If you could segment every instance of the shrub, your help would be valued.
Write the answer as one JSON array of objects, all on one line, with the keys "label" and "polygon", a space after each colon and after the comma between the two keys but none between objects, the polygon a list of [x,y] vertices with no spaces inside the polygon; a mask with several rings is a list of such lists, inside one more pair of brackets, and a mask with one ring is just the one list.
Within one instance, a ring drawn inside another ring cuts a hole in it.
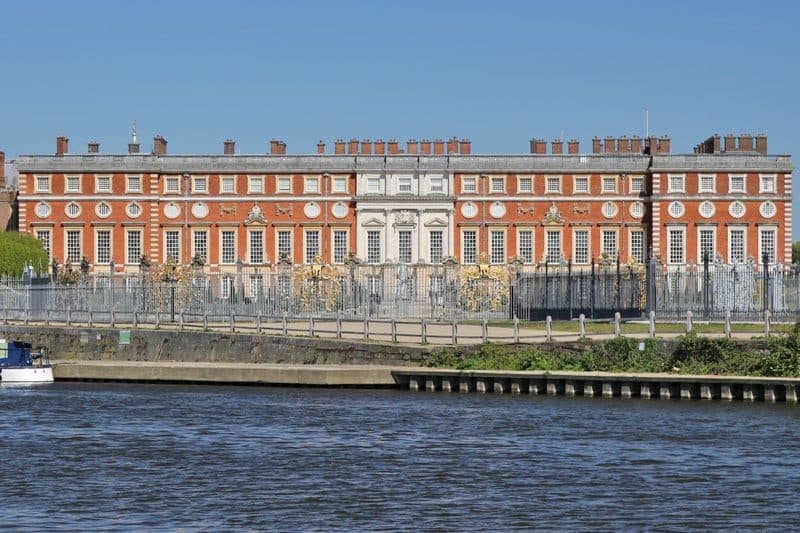
[{"label": "shrub", "polygon": [[0,275],[19,277],[23,274],[23,270],[27,264],[31,265],[37,273],[47,273],[49,266],[49,261],[47,253],[37,239],[31,235],[12,232],[0,232]]}]

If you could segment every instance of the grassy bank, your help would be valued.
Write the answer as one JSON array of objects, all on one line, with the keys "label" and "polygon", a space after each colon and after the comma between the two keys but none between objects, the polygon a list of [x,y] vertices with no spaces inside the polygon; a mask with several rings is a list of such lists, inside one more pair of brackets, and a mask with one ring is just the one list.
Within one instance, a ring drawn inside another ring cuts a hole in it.
[{"label": "grassy bank", "polygon": [[522,346],[491,344],[484,344],[472,351],[459,351],[449,348],[436,351],[426,360],[427,366],[472,370],[552,370],[627,372],[664,372],[693,374],[769,376],[800,377],[800,322],[788,332],[756,343],[730,340],[726,338],[705,338],[692,333],[679,337],[674,349],[664,350],[658,341],[651,339],[644,341],[644,350],[640,349],[640,340],[622,336],[600,343],[577,343],[568,348],[556,345],[528,345]]}]

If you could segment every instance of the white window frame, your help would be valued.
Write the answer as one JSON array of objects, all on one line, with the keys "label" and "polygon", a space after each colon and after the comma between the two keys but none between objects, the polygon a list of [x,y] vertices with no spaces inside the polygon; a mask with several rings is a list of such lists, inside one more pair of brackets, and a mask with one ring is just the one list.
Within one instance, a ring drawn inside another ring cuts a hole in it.
[{"label": "white window frame", "polygon": [[182,264],[182,241],[183,235],[180,229],[173,227],[169,227],[163,229],[163,259],[165,264],[169,259],[169,245],[167,236],[172,233],[177,235],[177,253],[175,259],[176,264]]},{"label": "white window frame", "polygon": [[[727,260],[729,264],[744,264],[747,260],[747,226],[743,225],[732,225],[728,227],[728,240]],[[742,236],[742,253],[741,260],[735,263],[732,259],[732,234],[735,232],[741,232]]]},{"label": "white window frame", "polygon": [[289,247],[287,255],[290,260],[293,260],[294,256],[294,234],[293,229],[289,228],[278,227],[275,231],[275,259],[277,263],[281,258],[281,234],[285,235],[288,234],[288,241]]},{"label": "white window frame", "polygon": [[[34,178],[33,188],[35,193],[50,193],[52,186],[52,179],[50,175],[35,175]],[[47,188],[40,187],[40,180],[44,180]]]},{"label": "white window frame", "polygon": [[[235,264],[239,256],[238,253],[238,232],[236,228],[224,227],[219,229],[218,236],[219,234],[219,263],[222,265],[231,265]],[[225,255],[225,234],[229,234],[233,233],[233,244],[232,257],[230,260],[226,260]]]},{"label": "white window frame", "polygon": [[[372,229],[368,229],[365,236],[366,240],[366,262],[369,264],[381,264],[383,257],[383,235],[381,230]],[[377,234],[377,248],[374,248],[370,238],[376,236]],[[377,251],[377,258],[372,252]]]},{"label": "white window frame", "polygon": [[264,176],[248,176],[248,194],[264,194]]},{"label": "white window frame", "polygon": [[[646,180],[644,176],[631,176],[629,180],[628,189],[628,194],[641,194],[645,193],[646,189]],[[634,182],[640,182],[642,187],[634,187]]]},{"label": "white window frame", "polygon": [[[729,194],[742,194],[746,193],[747,189],[747,176],[743,174],[730,174],[729,177],[729,186],[728,190]],[[734,190],[733,185],[734,179],[738,179],[741,178],[742,182],[742,188]]]},{"label": "white window frame", "polygon": [[[619,235],[619,230],[615,228],[602,227],[600,231],[601,243],[601,253],[605,253],[607,256],[616,261],[619,257],[620,240]],[[613,235],[613,251],[610,256],[606,251],[607,245],[606,239],[608,235]]]},{"label": "white window frame", "polygon": [[[489,192],[492,194],[504,194],[506,189],[505,184],[505,177],[499,176],[493,176],[489,178]],[[499,183],[499,187],[494,186]]]},{"label": "white window frame", "polygon": [[[545,260],[548,264],[560,264],[563,254],[563,231],[560,229],[545,229],[545,240],[544,244]],[[557,234],[559,247],[557,259],[551,256],[549,247],[550,243],[550,234]]]},{"label": "white window frame", "polygon": [[411,194],[413,191],[413,179],[409,176],[402,176],[397,178],[397,187],[398,193],[403,194]]},{"label": "white window frame", "polygon": [[[219,176],[219,194],[236,194],[237,190],[237,181],[236,176]],[[226,184],[232,185],[231,190],[226,190]]]},{"label": "white window frame", "polygon": [[293,190],[292,183],[292,176],[278,176],[276,180],[276,194],[292,194]]},{"label": "white window frame", "polygon": [[[192,176],[192,194],[209,194],[209,181],[207,176]],[[203,186],[199,186],[200,183]]]},{"label": "white window frame", "polygon": [[[698,177],[698,193],[716,193],[716,175],[712,174],[700,174]],[[703,179],[711,179],[711,188],[703,188]]]},{"label": "white window frame", "polygon": [[[66,175],[65,178],[64,187],[64,191],[66,194],[73,193],[82,193],[82,175]],[[73,189],[69,187],[70,182],[74,180],[77,182],[77,188]]]},{"label": "white window frame", "polygon": [[[686,226],[667,226],[666,230],[667,248],[667,265],[685,265],[687,257],[686,256]],[[672,262],[672,247],[671,236],[672,232],[678,232],[682,233],[682,246],[681,253],[682,261],[678,262]]]},{"label": "white window frame", "polygon": [[[644,264],[647,257],[647,236],[645,230],[639,227],[634,227],[629,229],[628,234],[628,240],[629,260],[633,260],[638,264]],[[641,256],[640,258],[635,257],[633,239],[634,234],[641,234],[642,245]]]},{"label": "white window frame", "polygon": [[[461,183],[462,194],[478,194],[478,178],[474,176],[467,176],[462,178]],[[471,184],[468,187],[468,183]]]},{"label": "white window frame", "polygon": [[760,265],[763,265],[762,259],[764,250],[763,247],[763,235],[770,232],[773,236],[773,254],[768,264],[772,265],[776,264],[779,255],[778,252],[778,230],[777,226],[771,225],[763,225],[758,227],[758,257],[756,262]]},{"label": "white window frame", "polygon": [[84,256],[83,235],[83,229],[81,228],[67,227],[64,232],[64,255],[63,255],[65,264],[70,259],[69,250],[69,234],[73,232],[78,233],[78,257],[71,263],[76,267]]},{"label": "white window frame", "polygon": [[[777,194],[777,176],[774,174],[760,174],[759,177],[759,194]],[[769,180],[772,184],[769,189],[764,187],[765,180]]]},{"label": "white window frame", "polygon": [[[573,229],[572,256],[573,264],[578,265],[588,265],[592,262],[591,249],[591,232],[589,228],[583,227]],[[579,261],[577,257],[577,233],[582,233],[586,235],[586,257],[585,261]]]},{"label": "white window frame", "polygon": [[703,263],[702,245],[701,238],[701,232],[710,231],[712,232],[712,249],[709,257],[709,261],[712,265],[718,252],[717,239],[717,226],[699,225],[697,227],[696,239],[697,243],[697,263],[698,265]]},{"label": "white window frame", "polygon": [[[533,228],[527,227],[522,227],[517,229],[517,256],[522,260],[524,264],[533,264],[535,261],[535,233]],[[528,257],[523,255],[522,246],[522,234],[524,233],[530,235],[530,253]]]},{"label": "white window frame", "polygon": [[[601,194],[618,194],[618,185],[616,176],[601,176]],[[611,187],[608,187],[608,184],[611,184]]]},{"label": "white window frame", "polygon": [[[313,264],[317,256],[321,256],[322,252],[322,233],[321,228],[304,228],[303,233],[303,259],[305,264]],[[309,253],[309,235],[316,234],[317,243],[316,243],[317,253],[312,256]]]},{"label": "white window frame", "polygon": [[[39,240],[47,254],[48,260],[52,260],[52,240],[53,232],[52,228],[48,227],[43,228],[41,227],[34,227],[34,237]],[[39,235],[47,235],[46,240],[47,238],[46,246]]]},{"label": "white window frame", "polygon": [[348,184],[347,177],[341,176],[335,176],[331,178],[332,180],[332,192],[335,193],[346,194],[348,191]]},{"label": "white window frame", "polygon": [[[573,176],[573,194],[589,194],[591,190],[590,187],[590,176]],[[578,190],[578,181],[586,183],[585,190]]]},{"label": "white window frame", "polygon": [[198,254],[196,235],[202,234],[205,236],[204,251],[202,258],[206,265],[210,263],[209,251],[210,237],[209,239],[210,231],[205,228],[202,229],[192,229],[192,240],[191,242],[192,248],[191,252],[193,260]]},{"label": "white window frame", "polygon": [[[143,237],[144,233],[143,228],[138,227],[136,228],[126,228],[125,233],[125,264],[132,265],[139,264],[141,257],[143,254],[143,247],[144,241]],[[137,234],[138,234],[139,240],[139,254],[131,254],[131,236]]]},{"label": "white window frame", "polygon": [[[433,229],[428,231],[428,259],[431,264],[440,264],[444,260],[445,254],[445,250],[444,246],[445,240],[445,232],[441,229]],[[438,248],[438,252],[439,256],[437,260],[434,257],[434,253],[433,238],[434,234],[437,234],[439,239]]]},{"label": "white window frame", "polygon": [[[479,241],[480,235],[477,228],[462,228],[461,233],[461,264],[477,264],[479,257]],[[475,234],[474,245],[474,258],[467,262],[466,254],[465,237],[467,233]]]},{"label": "white window frame", "polygon": [[440,176],[434,176],[429,179],[429,192],[436,194],[442,194],[445,192],[444,183],[444,178]]},{"label": "white window frame", "polygon": [[320,177],[310,177],[306,176],[304,179],[304,194],[320,194],[321,190],[320,185]]},{"label": "white window frame", "polygon": [[[247,235],[248,264],[264,264],[266,261],[266,256],[264,242],[265,232],[264,228],[259,227],[257,228],[248,228]],[[254,244],[259,242],[261,257],[257,262],[253,256]],[[254,233],[260,233],[260,241],[256,241],[253,238]]]},{"label": "white window frame", "polygon": [[[560,194],[562,191],[562,176],[545,176],[545,194]],[[551,187],[552,184],[556,184],[556,188]]]},{"label": "white window frame", "polygon": [[381,178],[379,177],[373,176],[366,178],[366,194],[375,195],[381,194],[382,189]]},{"label": "white window frame", "polygon": [[[397,230],[396,238],[397,246],[397,259],[398,263],[411,264],[414,258],[414,246],[413,231],[406,229]],[[401,236],[408,235],[408,243],[407,250],[403,250],[402,245]],[[404,251],[408,252],[407,260],[402,257]]]},{"label": "white window frame", "polygon": [[[180,194],[181,190],[180,182],[180,178],[177,176],[165,176],[164,181],[164,185],[163,194]],[[174,184],[174,190],[172,190],[171,184]]]},{"label": "white window frame", "polygon": [[[686,193],[686,178],[685,174],[669,174],[667,178],[668,193]],[[674,182],[674,180],[680,180],[677,186]]]},{"label": "white window frame", "polygon": [[[95,175],[95,194],[111,194],[113,191],[113,175]],[[99,183],[107,181],[108,187],[106,188],[101,188]]]},{"label": "white window frame", "polygon": [[[349,230],[345,228],[339,228],[335,227],[331,229],[331,264],[343,264],[348,255],[349,247]],[[344,235],[344,248],[342,251],[341,258],[337,258],[337,236],[342,234]]]},{"label": "white window frame", "polygon": [[518,194],[533,194],[533,176],[522,176],[518,177],[517,190]]},{"label": "white window frame", "polygon": [[[489,258],[490,264],[495,264],[499,265],[507,263],[507,233],[505,229],[491,229],[489,232]],[[502,235],[502,252],[499,258],[495,257],[494,240],[496,235]]]},{"label": "white window frame", "polygon": [[[126,175],[125,183],[126,187],[126,193],[143,193],[143,179],[144,179],[142,175]],[[132,180],[138,180],[138,187],[131,187]]]}]

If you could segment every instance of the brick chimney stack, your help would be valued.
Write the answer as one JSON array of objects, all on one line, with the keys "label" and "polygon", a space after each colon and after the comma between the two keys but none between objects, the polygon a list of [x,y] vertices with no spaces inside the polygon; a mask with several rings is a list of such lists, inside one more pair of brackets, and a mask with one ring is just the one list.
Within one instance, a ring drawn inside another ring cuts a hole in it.
[{"label": "brick chimney stack", "polygon": [[592,153],[594,154],[598,154],[602,153],[602,142],[600,138],[595,136],[592,140]]},{"label": "brick chimney stack", "polygon": [[535,139],[533,145],[533,153],[537,155],[545,155],[547,148],[547,142],[542,139]]},{"label": "brick chimney stack", "polygon": [[87,152],[90,153],[99,153],[99,149],[100,145],[97,141],[90,141],[87,146]]},{"label": "brick chimney stack", "polygon": [[354,154],[354,155],[358,153],[358,140],[354,138],[351,138],[348,142],[348,154]]},{"label": "brick chimney stack", "polygon": [[553,140],[551,144],[551,150],[552,154],[557,155],[562,155],[563,153],[563,141],[559,140]]},{"label": "brick chimney stack", "polygon": [[321,139],[317,144],[317,151],[316,153],[321,155],[324,154],[325,154],[325,144]]},{"label": "brick chimney stack", "polygon": [[235,153],[235,141],[231,139],[226,139],[223,144],[224,144],[224,149],[223,151],[224,155],[234,155]]},{"label": "brick chimney stack", "polygon": [[280,140],[272,139],[270,142],[270,155],[286,155],[286,143]]},{"label": "brick chimney stack", "polygon": [[756,137],[756,151],[760,154],[766,156],[767,154],[767,137],[764,133],[759,133]]},{"label": "brick chimney stack", "polygon": [[604,146],[604,153],[615,153],[616,151],[616,143],[614,138],[610,136],[605,137]]},{"label": "brick chimney stack", "polygon": [[335,152],[333,153],[336,155],[344,155],[345,153],[345,141],[340,138],[335,140],[334,145]]},{"label": "brick chimney stack", "polygon": [[409,139],[407,142],[407,153],[410,155],[417,155],[418,153],[418,143],[416,139]]},{"label": "brick chimney stack", "polygon": [[68,138],[62,136],[56,137],[56,154],[54,155],[60,156],[65,155],[68,151]]},{"label": "brick chimney stack", "polygon": [[617,139],[617,152],[622,153],[630,153],[630,141],[625,135]]},{"label": "brick chimney stack", "polygon": [[642,154],[642,141],[640,137],[635,135],[631,138],[630,149],[631,152],[637,154]]},{"label": "brick chimney stack", "polygon": [[361,155],[371,155],[372,153],[372,143],[370,139],[364,139],[361,143],[361,152],[360,150]]},{"label": "brick chimney stack", "polygon": [[454,135],[447,143],[447,153],[450,154],[454,154],[458,153],[458,140]]},{"label": "brick chimney stack", "polygon": [[460,154],[463,155],[470,155],[471,153],[471,141],[468,139],[462,139],[460,142]]},{"label": "brick chimney stack", "polygon": [[444,155],[445,143],[442,139],[436,139],[433,144],[434,146],[434,155]]},{"label": "brick chimney stack", "polygon": [[754,152],[753,136],[750,134],[744,134],[739,137],[740,150],[746,152]]},{"label": "brick chimney stack", "polygon": [[736,137],[732,134],[728,133],[724,138],[724,151],[726,152],[733,151],[737,151],[736,142]]},{"label": "brick chimney stack", "polygon": [[423,155],[431,155],[432,149],[432,144],[430,140],[428,139],[423,139],[420,143],[420,153]]},{"label": "brick chimney stack", "polygon": [[398,141],[395,139],[390,139],[387,144],[388,150],[389,155],[395,155],[399,154],[399,148]]},{"label": "brick chimney stack", "polygon": [[377,139],[374,144],[374,151],[375,155],[385,155],[386,152],[385,147],[385,143],[383,139]]},{"label": "brick chimney stack", "polygon": [[153,142],[153,154],[157,156],[162,156],[167,154],[167,140],[160,135],[155,135]]},{"label": "brick chimney stack", "polygon": [[568,154],[571,155],[578,155],[579,153],[579,141],[575,139],[570,139],[567,144],[568,148]]},{"label": "brick chimney stack", "polygon": [[665,135],[658,141],[658,154],[669,154],[671,151],[671,141],[669,136]]}]

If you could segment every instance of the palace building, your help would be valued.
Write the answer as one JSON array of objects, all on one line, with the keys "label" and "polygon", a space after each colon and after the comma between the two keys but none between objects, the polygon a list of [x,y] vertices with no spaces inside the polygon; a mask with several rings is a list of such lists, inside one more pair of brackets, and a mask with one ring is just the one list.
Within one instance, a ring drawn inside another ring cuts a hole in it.
[{"label": "palace building", "polygon": [[220,154],[170,155],[164,137],[155,136],[151,153],[142,153],[134,133],[126,154],[103,154],[98,143],[90,142],[85,153],[70,153],[66,137],[57,137],[55,155],[22,155],[15,161],[19,177],[18,212],[20,230],[39,237],[54,263],[79,263],[85,256],[95,273],[137,273],[143,256],[150,261],[201,265],[210,273],[273,265],[279,262],[344,264],[350,258],[366,263],[439,264],[450,260],[463,264],[572,265],[575,269],[601,262],[643,263],[651,256],[672,267],[701,263],[706,253],[711,261],[787,263],[791,262],[791,156],[767,155],[767,136],[712,136],[696,146],[692,154],[673,155],[669,137],[592,139],[591,153],[582,153],[578,141],[531,141],[530,153],[514,155],[473,154],[470,140],[409,140],[402,148],[396,140],[336,140],[331,154],[321,141],[313,154],[287,155],[285,142],[272,140],[267,154],[237,155],[234,141],[226,140]]}]

